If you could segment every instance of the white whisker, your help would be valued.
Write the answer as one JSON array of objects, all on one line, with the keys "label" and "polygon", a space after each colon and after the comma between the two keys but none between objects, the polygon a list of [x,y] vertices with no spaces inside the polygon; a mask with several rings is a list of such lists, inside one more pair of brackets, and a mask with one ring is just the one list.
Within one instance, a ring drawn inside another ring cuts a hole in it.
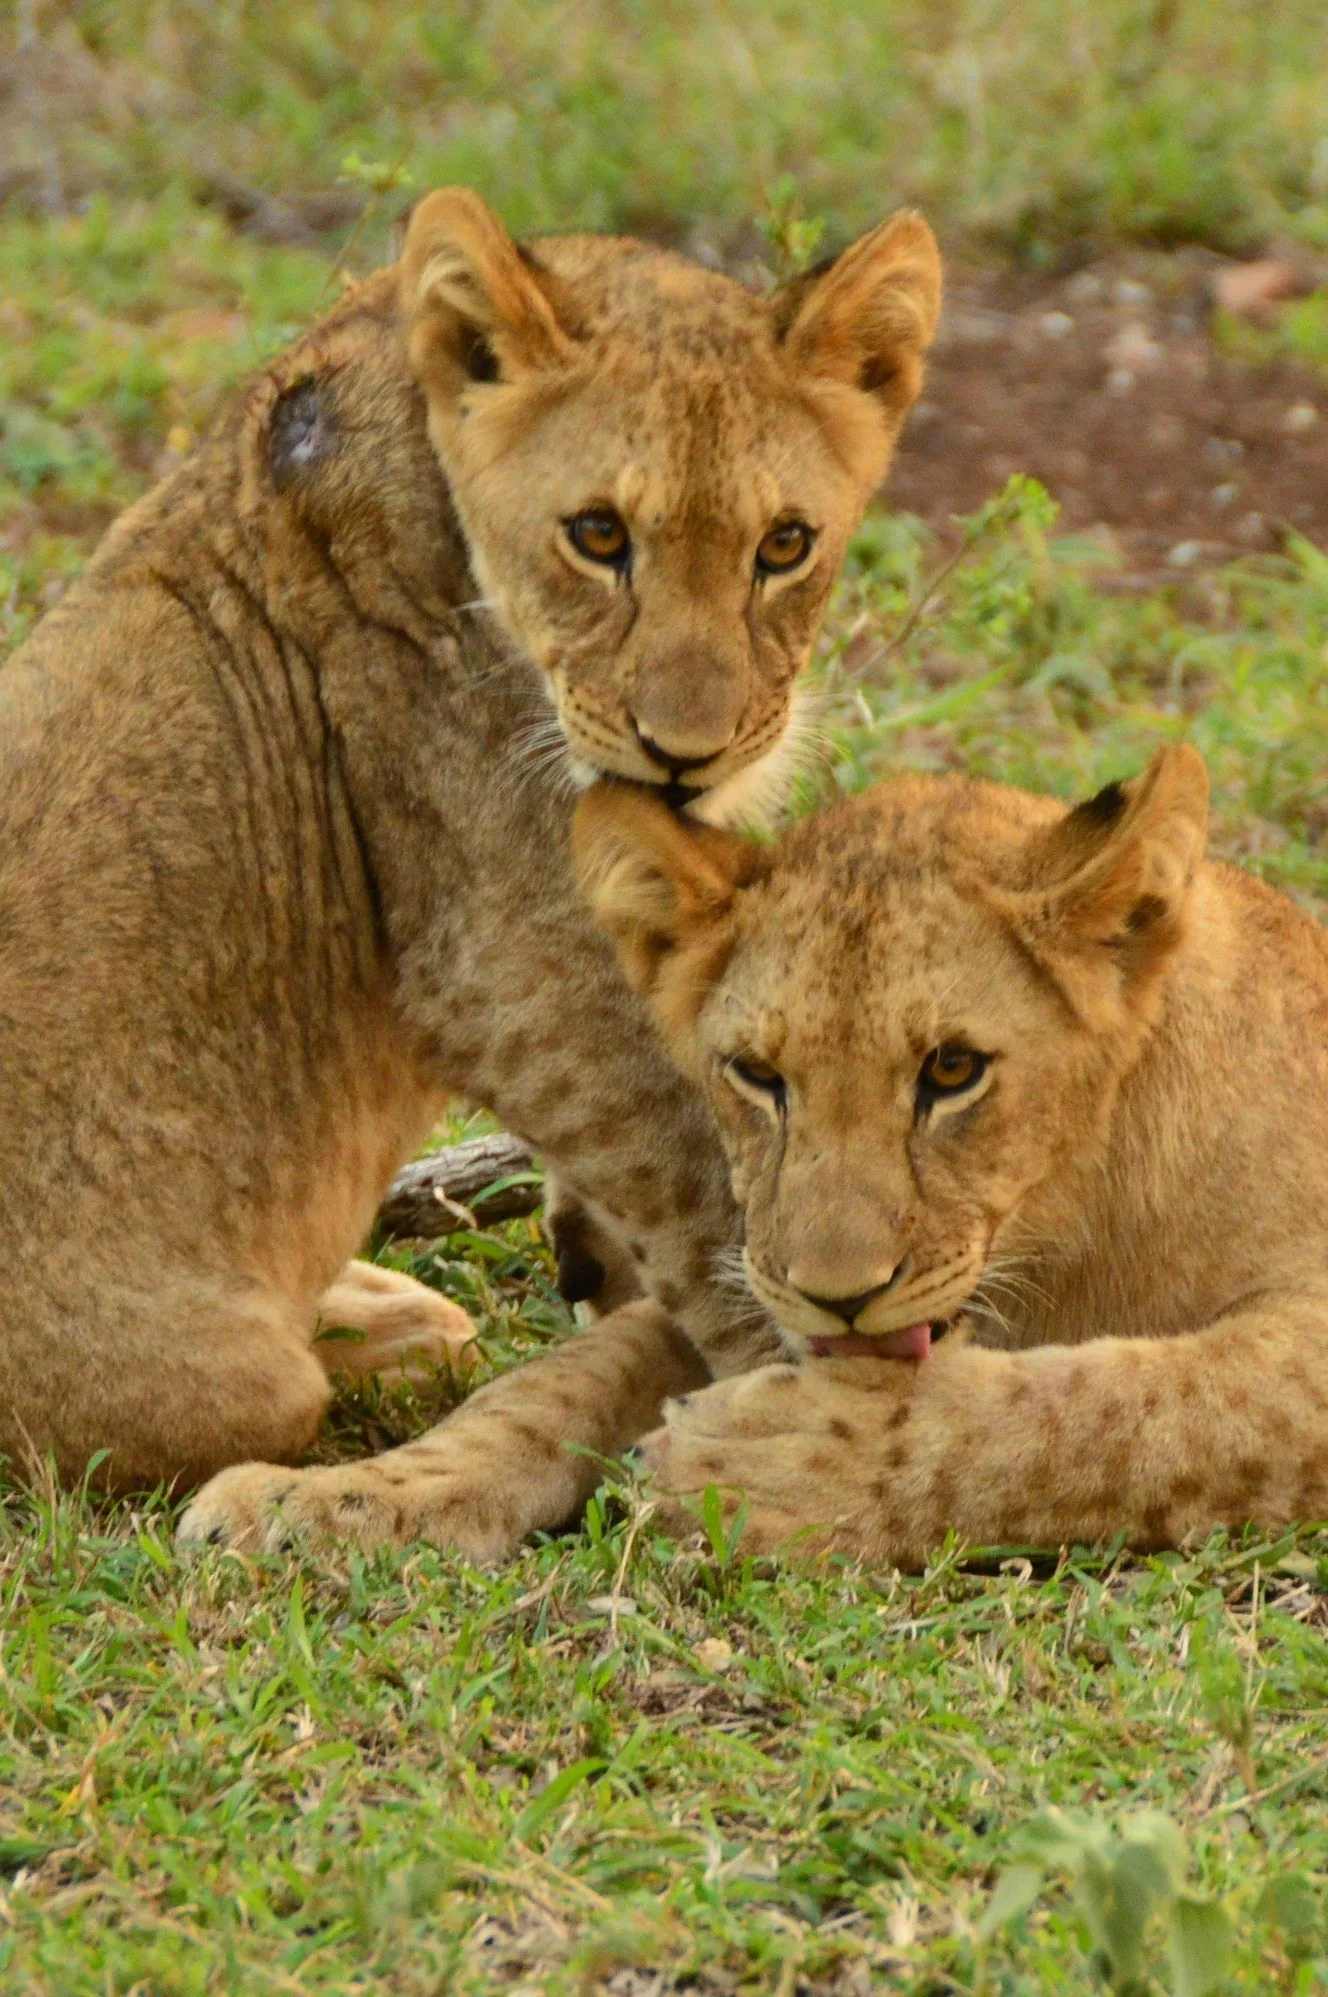
[{"label": "white whisker", "polygon": [[557,795],[572,794],[577,788],[565,736],[555,715],[536,716],[515,733],[506,751],[506,769],[496,780],[514,793],[530,781],[550,783]]},{"label": "white whisker", "polygon": [[965,1308],[968,1313],[980,1319],[991,1323],[1008,1339],[1013,1342],[1016,1335],[1009,1321],[999,1309],[989,1300],[976,1294],[968,1300]]},{"label": "white whisker", "polygon": [[1050,1308],[1054,1302],[1049,1292],[1036,1282],[1023,1265],[1028,1258],[1024,1256],[997,1256],[992,1258],[984,1268],[979,1287],[993,1284],[1008,1290],[1011,1294],[1033,1298]]}]

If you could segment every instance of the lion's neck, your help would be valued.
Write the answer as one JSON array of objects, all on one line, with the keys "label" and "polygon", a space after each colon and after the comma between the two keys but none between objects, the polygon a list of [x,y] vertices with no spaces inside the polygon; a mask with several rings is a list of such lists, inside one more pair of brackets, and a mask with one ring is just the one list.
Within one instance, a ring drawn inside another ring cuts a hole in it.
[{"label": "lion's neck", "polygon": [[1029,1204],[1011,1234],[1010,1257],[1017,1257],[1029,1285],[1012,1319],[1010,1343],[1021,1345],[1135,1333],[1145,1324],[1161,1336],[1209,1322],[1231,1299],[1295,1275],[1315,1234],[1314,1203],[1323,1149],[1328,1145],[1328,1103],[1293,1079],[1312,1070],[1313,1005],[1286,975],[1291,953],[1271,949],[1262,924],[1274,920],[1305,926],[1305,950],[1323,951],[1322,937],[1304,917],[1270,898],[1261,910],[1259,886],[1210,866],[1198,883],[1191,930],[1168,986],[1159,1019],[1119,1089],[1101,1150]]}]

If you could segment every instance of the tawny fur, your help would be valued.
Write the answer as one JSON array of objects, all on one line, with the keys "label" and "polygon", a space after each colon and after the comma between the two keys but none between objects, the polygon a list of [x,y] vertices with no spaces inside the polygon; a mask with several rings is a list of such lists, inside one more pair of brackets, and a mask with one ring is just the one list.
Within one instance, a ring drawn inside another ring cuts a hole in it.
[{"label": "tawny fur", "polygon": [[[795,1348],[829,1355],[762,1369],[675,1401],[647,1450],[661,1490],[675,1500],[717,1483],[748,1505],[747,1545],[767,1548],[791,1538],[901,1565],[922,1562],[952,1527],[969,1544],[1062,1544],[1122,1534],[1139,1547],[1167,1546],[1219,1524],[1273,1527],[1328,1515],[1328,936],[1290,901],[1237,870],[1203,860],[1208,786],[1200,758],[1185,747],[1161,751],[1146,776],[1072,812],[1045,798],[956,778],[902,778],[807,821],[774,850],[682,827],[648,797],[591,792],[576,831],[585,878],[682,1063],[712,1101],[747,1217],[746,1272]],[[979,1050],[990,1062],[974,1087],[940,1103],[918,1095],[928,1053],[945,1046]],[[922,1362],[866,1356],[872,1339],[960,1317]],[[742,1081],[755,1061],[783,1078],[785,1102]],[[865,1298],[846,1322],[826,1300]]]},{"label": "tawny fur", "polygon": [[[936,252],[922,223],[903,217],[822,279],[771,299],[629,240],[557,239],[520,251],[474,196],[453,189],[420,204],[400,264],[360,285],[270,369],[192,460],[124,516],[68,596],[0,675],[0,1262],[0,1449],[19,1463],[49,1451],[70,1477],[104,1449],[100,1478],[114,1485],[196,1482],[252,1457],[287,1463],[311,1442],[328,1395],[327,1365],[406,1364],[462,1352],[471,1329],[444,1299],[343,1265],[363,1240],[385,1185],[453,1092],[487,1104],[554,1163],[719,1374],[750,1362],[769,1342],[711,1279],[738,1226],[708,1110],[668,1061],[573,888],[567,861],[569,743],[582,766],[666,778],[639,746],[645,732],[702,761],[688,779],[720,815],[779,767],[793,696],[845,538],[887,462],[936,313]],[[294,1508],[359,1529],[366,1476],[392,1489],[395,1526],[490,1548],[492,1495],[513,1492],[513,1535],[570,1510],[568,1474],[519,1411],[499,1443],[487,1395],[481,1458],[448,1426],[413,1458],[413,1510],[394,1457],[355,1472],[256,1470],[210,1486],[183,1522],[186,1537],[270,1543]],[[549,1361],[555,1428],[584,1390],[637,1429],[679,1377],[676,1328],[642,1305],[622,1342],[624,1382],[607,1394],[590,1340]],[[568,551],[565,516],[606,501],[621,506],[638,546],[629,575],[593,574]],[[752,549],[770,508],[811,518],[819,534],[806,571],[769,589],[753,584]],[[369,1332],[367,1346],[313,1340],[330,1320]]]}]

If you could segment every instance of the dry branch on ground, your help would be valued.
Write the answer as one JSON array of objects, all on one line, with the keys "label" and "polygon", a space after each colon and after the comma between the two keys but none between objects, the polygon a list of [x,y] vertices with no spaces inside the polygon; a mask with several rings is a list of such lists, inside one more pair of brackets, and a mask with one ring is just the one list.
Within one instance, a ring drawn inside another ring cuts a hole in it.
[{"label": "dry branch on ground", "polygon": [[543,1185],[535,1173],[532,1154],[522,1141],[501,1132],[472,1139],[425,1156],[405,1167],[393,1181],[378,1213],[378,1225],[386,1234],[398,1237],[430,1238],[451,1232],[473,1220],[483,1227],[531,1213],[543,1202]]}]

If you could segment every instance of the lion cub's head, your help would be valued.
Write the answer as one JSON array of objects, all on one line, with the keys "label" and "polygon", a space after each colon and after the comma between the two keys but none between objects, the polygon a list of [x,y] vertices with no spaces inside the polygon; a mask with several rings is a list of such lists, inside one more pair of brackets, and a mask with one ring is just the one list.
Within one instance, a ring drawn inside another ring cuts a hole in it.
[{"label": "lion cub's head", "polygon": [[1119,1081],[1138,1056],[1177,957],[1206,830],[1207,774],[1193,749],[1163,749],[1139,781],[1109,788],[1075,810],[1010,789],[953,778],[905,777],[803,822],[776,848],[681,822],[649,794],[623,786],[599,786],[579,805],[575,836],[580,875],[637,988],[647,995],[675,1055],[706,1091],[720,1126],[747,1221],[746,1269],[752,1288],[785,1328],[811,1345],[924,1356],[934,1332],[1000,1278],[992,1256],[1013,1239],[1074,1228],[1076,1174],[1094,1169]]},{"label": "lion cub's head", "polygon": [[759,801],[761,772],[775,785],[792,712],[793,682],[808,656],[848,536],[885,473],[902,420],[917,394],[941,299],[938,251],[926,223],[906,213],[872,231],[822,271],[764,298],[681,257],[629,240],[575,235],[518,246],[475,194],[454,188],[429,195],[413,214],[399,271],[413,367],[427,397],[430,433],[445,467],[484,599],[545,675],[576,766],[706,795],[705,816],[718,819]]}]

